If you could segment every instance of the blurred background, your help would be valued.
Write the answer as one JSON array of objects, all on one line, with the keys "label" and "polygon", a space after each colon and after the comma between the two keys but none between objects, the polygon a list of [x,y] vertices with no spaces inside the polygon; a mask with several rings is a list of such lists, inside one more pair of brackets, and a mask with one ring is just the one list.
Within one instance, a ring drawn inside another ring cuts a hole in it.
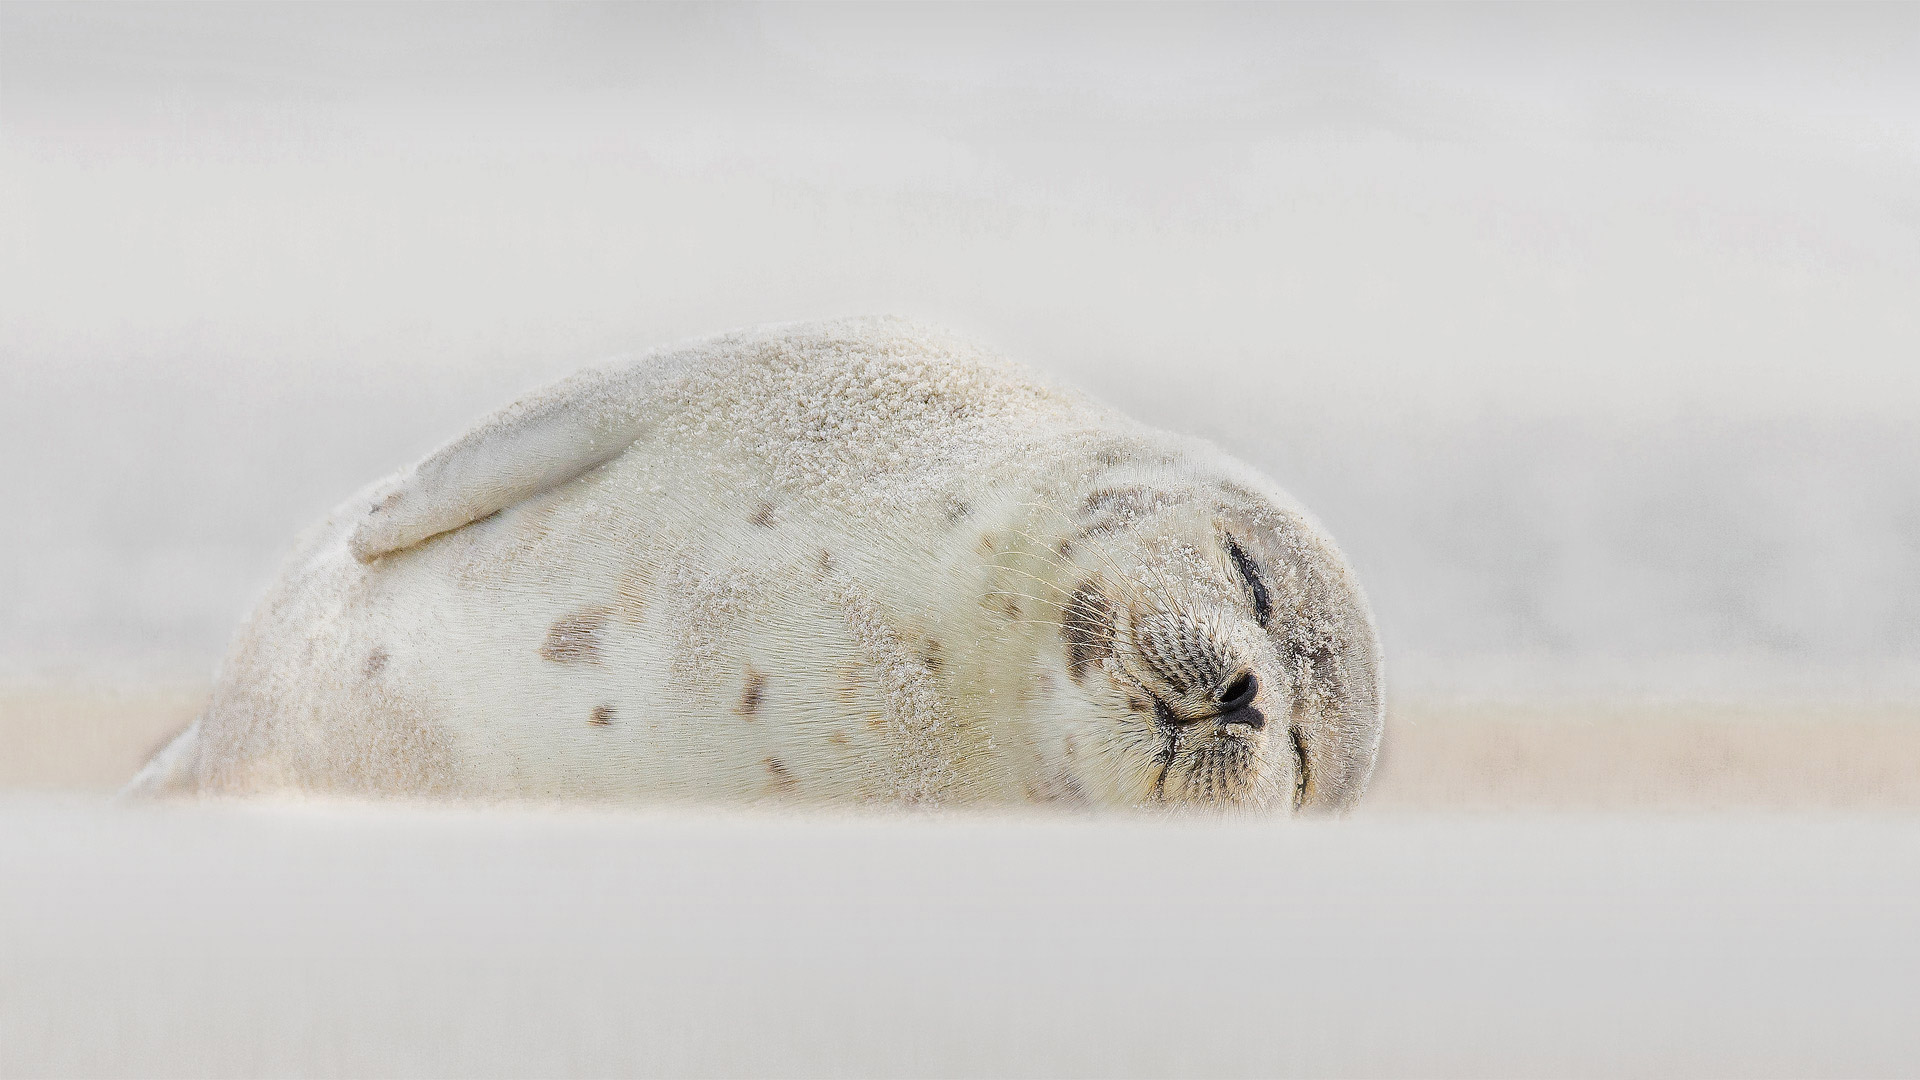
[{"label": "blurred background", "polygon": [[990,6],[14,6],[0,7],[0,463],[0,676],[36,686],[175,686],[188,702],[296,533],[368,480],[407,463],[527,388],[604,357],[742,325],[866,312],[900,312],[952,326],[1159,425],[1204,434],[1262,466],[1318,513],[1357,565],[1377,609],[1396,708],[1502,701],[1817,711],[1905,708],[1920,692],[1920,7]]}]

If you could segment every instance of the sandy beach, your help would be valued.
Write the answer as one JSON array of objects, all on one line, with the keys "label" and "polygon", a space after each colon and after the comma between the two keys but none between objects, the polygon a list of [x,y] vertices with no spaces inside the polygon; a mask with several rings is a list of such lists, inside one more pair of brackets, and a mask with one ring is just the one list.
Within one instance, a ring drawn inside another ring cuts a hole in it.
[{"label": "sandy beach", "polygon": [[1052,818],[646,813],[254,804],[133,811],[45,795],[0,802],[0,1076],[745,1075],[820,1076],[1908,1075],[1920,1049],[1920,941],[1910,907],[1920,883],[1920,823],[1908,815],[1365,814],[1343,822],[1271,823]]},{"label": "sandy beach", "polygon": [[[1377,772],[1359,814],[1447,811],[1549,810],[1642,811],[1725,810],[1920,811],[1920,706],[1900,704],[1835,706],[1704,703],[1477,703],[1431,698],[1393,704]],[[185,680],[110,689],[64,686],[44,680],[0,689],[0,790],[106,794],[116,791],[159,746],[187,725],[205,703],[208,687]]]},{"label": "sandy beach", "polygon": [[126,807],[108,798],[146,753],[195,714],[205,689],[179,684],[112,692],[16,687],[0,699],[0,1076],[1016,1075],[1904,1075],[1920,1057],[1920,940],[1909,904],[1920,883],[1920,722],[1901,709],[1817,713],[1719,707],[1398,706],[1374,790],[1348,819],[1289,822],[1055,814],[861,813],[266,802]]},{"label": "sandy beach", "polygon": [[[1920,1076],[1920,304],[1920,5],[145,5],[0,3],[0,692],[0,1076]],[[1351,815],[1298,821],[1116,815],[258,801],[127,805],[114,793],[206,704],[209,675],[304,528],[508,403],[583,366],[738,327],[886,312],[949,327],[1151,426],[1206,438],[1285,488],[1328,530],[1363,582],[1385,655],[1389,720],[1372,788]]]}]

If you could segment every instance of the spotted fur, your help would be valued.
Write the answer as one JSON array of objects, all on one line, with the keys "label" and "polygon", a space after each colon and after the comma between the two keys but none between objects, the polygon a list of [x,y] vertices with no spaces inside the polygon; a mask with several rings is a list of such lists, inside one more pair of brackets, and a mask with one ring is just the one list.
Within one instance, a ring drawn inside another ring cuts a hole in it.
[{"label": "spotted fur", "polygon": [[1112,606],[1095,581],[1089,580],[1079,585],[1071,595],[1063,612],[1060,633],[1066,646],[1067,672],[1076,683],[1086,679],[1091,669],[1113,654],[1111,639],[1114,630]]},{"label": "spotted fur", "polygon": [[[1191,804],[1275,810],[1350,805],[1364,787],[1381,727],[1377,645],[1363,596],[1333,544],[1269,481],[1203,443],[1153,431],[946,334],[896,320],[855,320],[745,332],[587,371],[519,402],[346,504],[304,539],[236,639],[207,713],[142,772],[136,790],[244,793],[284,790],[415,796],[1090,805]],[[1258,674],[1250,701],[1232,689],[1239,672]]]},{"label": "spotted fur", "polygon": [[600,659],[601,637],[609,615],[607,608],[595,607],[569,614],[551,626],[539,650],[542,659],[558,663],[597,663]]},{"label": "spotted fur", "polygon": [[764,697],[767,679],[765,675],[749,669],[736,710],[743,717],[751,719],[756,717],[760,709]]}]

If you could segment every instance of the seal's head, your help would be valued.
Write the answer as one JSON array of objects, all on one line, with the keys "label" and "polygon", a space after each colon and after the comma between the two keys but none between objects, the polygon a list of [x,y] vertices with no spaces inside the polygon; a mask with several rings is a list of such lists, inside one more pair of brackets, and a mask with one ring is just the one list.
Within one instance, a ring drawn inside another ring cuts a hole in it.
[{"label": "seal's head", "polygon": [[1059,658],[1072,689],[1054,707],[1064,763],[1074,787],[1104,803],[1218,806],[1262,809],[1345,808],[1357,800],[1371,772],[1384,722],[1377,640],[1367,604],[1352,572],[1330,541],[1301,512],[1234,479],[1201,480],[1181,475],[1097,488],[1080,499],[1074,526],[1054,543]]}]

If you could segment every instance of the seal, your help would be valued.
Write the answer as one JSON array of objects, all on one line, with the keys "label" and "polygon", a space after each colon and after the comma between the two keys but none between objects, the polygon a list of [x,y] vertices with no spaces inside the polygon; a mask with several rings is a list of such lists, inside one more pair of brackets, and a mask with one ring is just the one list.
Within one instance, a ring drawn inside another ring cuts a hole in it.
[{"label": "seal", "polygon": [[515,403],[423,460],[350,501],[305,536],[230,648],[206,713],[134,778],[133,793],[435,795],[477,798],[1199,806],[1281,811],[1352,806],[1372,771],[1384,720],[1379,651],[1370,611],[1350,566],[1308,514],[1259,473],[1201,440],[1153,430],[939,330],[895,318],[867,318],[747,330],[586,370]]}]

